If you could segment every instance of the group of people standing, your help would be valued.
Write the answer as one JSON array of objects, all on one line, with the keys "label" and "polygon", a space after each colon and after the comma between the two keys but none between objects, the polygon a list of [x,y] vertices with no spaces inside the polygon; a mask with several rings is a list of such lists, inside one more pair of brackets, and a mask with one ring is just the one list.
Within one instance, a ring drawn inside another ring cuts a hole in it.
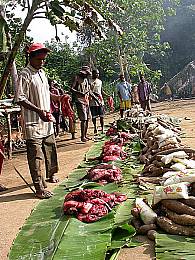
[{"label": "group of people standing", "polygon": [[[81,141],[86,142],[89,138],[87,134],[89,118],[91,112],[95,135],[97,132],[97,118],[100,118],[101,131],[104,132],[104,103],[103,96],[109,96],[102,90],[102,82],[99,78],[99,72],[96,68],[92,72],[88,66],[83,66],[79,72],[74,78],[73,82],[70,88],[72,99],[68,93],[61,92],[54,86],[54,82],[49,82],[42,68],[50,50],[40,43],[33,43],[28,50],[28,65],[20,72],[15,100],[20,104],[22,111],[22,115],[24,123],[25,136],[27,149],[27,158],[31,176],[35,189],[35,195],[41,199],[46,199],[52,196],[52,192],[47,190],[47,182],[55,183],[59,181],[55,174],[58,172],[58,165],[56,145],[55,135],[59,135],[59,114],[57,109],[61,106],[65,107],[63,103],[65,100],[68,102],[69,114],[73,114],[70,104],[75,103],[80,124],[81,132]],[[131,107],[131,84],[126,81],[124,75],[120,75],[120,82],[117,86],[117,88],[121,102],[121,116],[123,116],[123,111]],[[137,89],[140,103],[143,109],[150,109],[149,95],[151,91],[150,84],[141,76]],[[46,179],[44,174],[42,174],[41,169],[42,160],[45,160]],[[54,121],[58,123],[54,130]]]},{"label": "group of people standing", "polygon": [[[25,136],[27,149],[27,158],[31,176],[35,189],[35,193],[38,198],[43,199],[49,198],[54,194],[46,189],[47,185],[46,181],[53,183],[55,183],[59,181],[55,174],[58,172],[58,166],[56,144],[55,135],[59,135],[59,113],[58,109],[61,103],[65,100],[75,102],[79,119],[81,123],[81,141],[85,142],[89,139],[87,133],[89,118],[90,109],[91,110],[93,125],[94,123],[94,133],[97,133],[96,118],[100,117],[101,130],[103,133],[104,127],[104,123],[103,118],[104,114],[103,99],[102,82],[99,78],[99,72],[97,69],[92,71],[92,79],[90,68],[84,65],[75,77],[71,87],[72,98],[66,93],[60,93],[58,89],[54,86],[54,82],[49,83],[44,71],[42,68],[45,62],[45,60],[50,50],[40,43],[33,43],[28,50],[28,65],[20,72],[16,94],[16,101],[20,104],[22,111],[22,115],[24,123]],[[41,163],[44,158],[45,163],[46,177],[41,173]],[[54,132],[54,122],[58,123]]]},{"label": "group of people standing", "polygon": [[124,111],[127,111],[127,117],[129,113],[129,109],[132,107],[132,103],[140,103],[141,107],[145,112],[146,108],[147,110],[151,111],[150,98],[151,91],[152,91],[150,83],[146,81],[144,75],[140,75],[140,80],[139,84],[132,87],[131,83],[126,81],[124,74],[120,74],[120,81],[117,85],[118,97],[119,95],[120,103],[120,115],[122,119],[124,115]]}]

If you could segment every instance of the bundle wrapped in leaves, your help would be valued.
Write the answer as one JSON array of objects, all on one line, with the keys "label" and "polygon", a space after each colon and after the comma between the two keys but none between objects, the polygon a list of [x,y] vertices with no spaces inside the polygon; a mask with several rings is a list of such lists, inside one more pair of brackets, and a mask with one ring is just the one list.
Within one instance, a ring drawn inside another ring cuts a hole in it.
[{"label": "bundle wrapped in leaves", "polygon": [[113,207],[127,199],[126,195],[122,194],[116,193],[109,194],[103,191],[99,190],[96,190],[87,189],[83,190],[77,190],[69,193],[65,196],[64,205],[63,209],[65,214],[74,215],[81,221],[89,223],[94,222],[98,220],[104,216],[110,211],[111,211]]}]

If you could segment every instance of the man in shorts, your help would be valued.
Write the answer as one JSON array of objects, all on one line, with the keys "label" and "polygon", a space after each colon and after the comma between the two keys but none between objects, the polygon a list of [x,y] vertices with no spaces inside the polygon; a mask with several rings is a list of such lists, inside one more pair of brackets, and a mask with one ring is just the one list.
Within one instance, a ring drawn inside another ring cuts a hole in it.
[{"label": "man in shorts", "polygon": [[125,78],[124,74],[121,74],[120,77],[120,81],[117,85],[118,97],[119,95],[120,103],[120,113],[122,119],[124,111],[129,110],[131,107],[131,84],[126,81]]},{"label": "man in shorts", "polygon": [[71,90],[73,94],[73,101],[75,102],[79,119],[80,119],[81,135],[81,141],[84,142],[88,141],[89,139],[87,136],[88,123],[89,117],[89,99],[90,87],[88,79],[88,76],[91,75],[90,68],[87,66],[83,66],[79,72],[76,76],[72,85]]}]

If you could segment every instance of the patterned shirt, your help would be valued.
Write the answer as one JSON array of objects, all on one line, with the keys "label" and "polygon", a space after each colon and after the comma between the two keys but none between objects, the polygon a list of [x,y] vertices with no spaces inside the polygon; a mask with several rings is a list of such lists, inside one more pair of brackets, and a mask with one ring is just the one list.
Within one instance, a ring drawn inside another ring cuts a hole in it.
[{"label": "patterned shirt", "polygon": [[[41,69],[38,70],[34,68],[29,64],[21,72],[18,81],[18,88],[16,92],[16,102],[27,100],[42,110],[49,112],[50,110],[50,96],[49,85],[45,74],[43,70]],[[41,119],[37,113],[26,108],[22,107],[22,111],[24,122],[25,133],[26,135],[26,139],[34,139],[46,137],[54,133],[53,122],[45,122]]]}]

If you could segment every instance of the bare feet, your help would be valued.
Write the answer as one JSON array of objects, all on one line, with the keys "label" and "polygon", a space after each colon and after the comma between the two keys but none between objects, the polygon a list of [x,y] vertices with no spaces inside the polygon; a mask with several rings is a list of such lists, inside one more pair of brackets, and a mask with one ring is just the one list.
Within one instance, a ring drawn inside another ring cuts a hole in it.
[{"label": "bare feet", "polygon": [[49,191],[45,190],[41,190],[36,192],[36,197],[38,197],[40,199],[47,199],[53,196],[53,193]]}]

